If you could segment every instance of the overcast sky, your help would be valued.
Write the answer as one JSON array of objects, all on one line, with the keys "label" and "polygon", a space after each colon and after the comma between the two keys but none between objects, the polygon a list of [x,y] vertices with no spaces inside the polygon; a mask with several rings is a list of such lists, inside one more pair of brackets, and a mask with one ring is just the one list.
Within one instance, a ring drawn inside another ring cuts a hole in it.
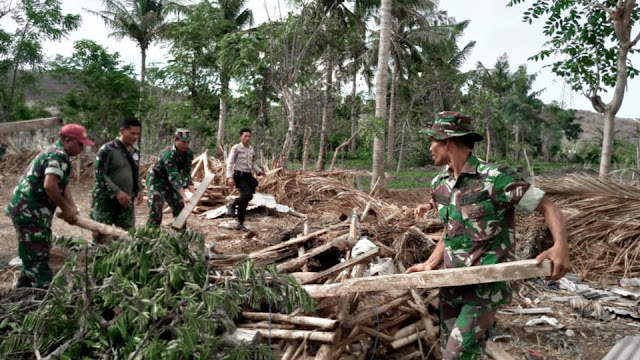
[{"label": "overcast sky", "polygon": [[[472,40],[477,42],[470,59],[463,65],[463,70],[473,69],[479,60],[487,67],[493,66],[500,55],[507,53],[513,71],[521,64],[527,64],[529,73],[538,72],[538,78],[533,86],[535,90],[544,90],[541,97],[545,103],[564,101],[567,107],[579,109],[593,110],[589,102],[583,95],[571,92],[561,79],[552,74],[548,68],[544,68],[545,63],[526,60],[541,48],[546,39],[542,34],[542,21],[531,25],[520,21],[527,5],[521,5],[515,8],[506,7],[507,0],[440,0],[440,7],[458,20],[472,20],[462,39],[462,45]],[[104,46],[113,52],[119,52],[123,61],[134,64],[140,70],[140,58],[139,51],[134,42],[126,39],[119,41],[108,37],[109,31],[100,19],[86,12],[83,8],[100,10],[100,2],[96,0],[62,0],[65,12],[81,13],[83,20],[82,27],[60,43],[45,43],[45,53],[52,58],[57,54],[70,55],[73,50],[73,42],[82,39],[91,39]],[[617,116],[623,117],[640,118],[640,78],[629,80],[623,105]],[[255,21],[259,23],[267,19],[267,9],[271,18],[280,18],[276,0],[248,0],[247,5],[253,10]],[[148,63],[165,63],[166,50],[162,45],[155,45],[149,49],[147,56]],[[5,18],[0,24],[3,28],[13,30],[13,25]],[[640,55],[636,54],[630,55],[631,60],[636,64],[640,63]],[[602,94],[603,100],[607,103],[610,99],[610,94]],[[639,27],[635,25],[633,34],[637,33]]]}]

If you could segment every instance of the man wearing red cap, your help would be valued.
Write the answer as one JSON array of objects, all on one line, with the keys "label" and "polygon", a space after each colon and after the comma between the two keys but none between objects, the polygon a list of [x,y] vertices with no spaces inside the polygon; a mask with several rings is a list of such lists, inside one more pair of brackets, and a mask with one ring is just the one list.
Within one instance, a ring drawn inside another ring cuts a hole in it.
[{"label": "man wearing red cap", "polygon": [[18,240],[18,252],[22,262],[21,274],[16,287],[31,287],[48,288],[52,279],[52,273],[48,264],[52,233],[51,226],[53,215],[58,206],[61,210],[63,219],[71,224],[75,223],[78,211],[70,191],[66,189],[71,171],[71,162],[69,157],[77,155],[82,151],[85,145],[90,146],[95,144],[88,138],[86,129],[82,125],[70,124],[61,127],[59,141],[43,151],[33,159],[16,186],[5,214],[10,217],[15,227]]}]

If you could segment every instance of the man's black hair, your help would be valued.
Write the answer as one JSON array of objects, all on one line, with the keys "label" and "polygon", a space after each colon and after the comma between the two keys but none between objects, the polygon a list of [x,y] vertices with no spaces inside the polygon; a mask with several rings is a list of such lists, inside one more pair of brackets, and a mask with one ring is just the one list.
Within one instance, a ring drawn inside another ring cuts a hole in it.
[{"label": "man's black hair", "polygon": [[249,128],[243,128],[239,131],[239,135],[242,136],[243,133],[247,132],[252,133],[251,129]]},{"label": "man's black hair", "polygon": [[472,136],[466,135],[462,136],[449,138],[448,140],[463,146],[471,150],[473,150],[475,145],[475,143]]},{"label": "man's black hair", "polygon": [[141,127],[141,123],[140,122],[137,118],[133,117],[126,117],[122,122],[120,126],[120,129],[127,129],[131,127]]}]

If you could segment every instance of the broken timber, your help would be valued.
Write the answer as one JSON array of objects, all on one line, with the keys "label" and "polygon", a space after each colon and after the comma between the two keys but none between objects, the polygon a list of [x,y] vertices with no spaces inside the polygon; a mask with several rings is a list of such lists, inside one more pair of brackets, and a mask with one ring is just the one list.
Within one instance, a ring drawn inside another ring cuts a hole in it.
[{"label": "broken timber", "polygon": [[347,280],[343,282],[325,285],[303,285],[304,289],[314,298],[338,296],[350,293],[361,292],[434,288],[466,285],[540,277],[547,277],[551,275],[551,261],[545,261],[538,267],[535,259],[503,263],[494,265],[474,266],[462,268],[448,269],[421,272],[417,273],[388,275],[367,277]]},{"label": "broken timber", "polygon": [[176,229],[181,229],[184,225],[188,217],[196,206],[204,194],[207,189],[209,185],[214,179],[214,174],[207,172],[204,178],[196,190],[189,203],[186,204],[178,216],[173,220],[172,227]]}]

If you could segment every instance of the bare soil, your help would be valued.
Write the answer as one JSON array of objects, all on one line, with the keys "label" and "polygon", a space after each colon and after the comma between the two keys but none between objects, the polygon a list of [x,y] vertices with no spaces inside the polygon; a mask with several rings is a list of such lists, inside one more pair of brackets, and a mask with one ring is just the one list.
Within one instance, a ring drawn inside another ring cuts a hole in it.
[{"label": "bare soil", "polygon": [[[497,336],[504,349],[517,359],[524,359],[528,351],[534,351],[549,359],[602,359],[617,341],[628,335],[640,334],[640,321],[617,318],[608,322],[582,318],[565,303],[550,302],[551,297],[571,295],[555,287],[553,282],[537,280],[521,283],[509,306],[551,307],[555,313],[551,316],[557,318],[564,328],[552,330],[525,326],[527,321],[541,315],[497,315],[497,325],[491,336]],[[193,215],[187,225],[204,233],[208,243],[215,243],[215,251],[228,254],[250,252],[288,239],[302,232],[303,220],[294,217],[256,211],[248,214],[246,224],[251,229],[251,233],[241,233],[222,226],[234,226],[236,221],[226,218],[205,221]],[[550,244],[549,234],[540,215],[519,215],[517,220],[518,254],[522,257],[532,257]],[[17,255],[17,244],[13,226],[7,216],[0,216],[0,297],[4,297],[10,290],[19,272],[19,267],[8,267],[9,260]],[[427,188],[426,189],[392,190],[382,196],[385,200],[410,209],[429,199]],[[92,182],[72,183],[70,188],[82,214],[89,215]],[[91,238],[90,232],[68,224],[56,218],[53,223],[53,235]],[[6,174],[0,182],[0,208],[3,212],[19,176]],[[313,219],[319,221],[334,221],[344,216],[343,210],[321,214],[314,214]],[[145,202],[136,209],[136,224],[145,224],[149,210]],[[63,252],[54,248],[52,252],[52,269],[57,270],[64,260]],[[165,213],[163,224],[167,227],[172,219],[170,214]],[[574,331],[572,336],[567,335],[567,330]]]}]

